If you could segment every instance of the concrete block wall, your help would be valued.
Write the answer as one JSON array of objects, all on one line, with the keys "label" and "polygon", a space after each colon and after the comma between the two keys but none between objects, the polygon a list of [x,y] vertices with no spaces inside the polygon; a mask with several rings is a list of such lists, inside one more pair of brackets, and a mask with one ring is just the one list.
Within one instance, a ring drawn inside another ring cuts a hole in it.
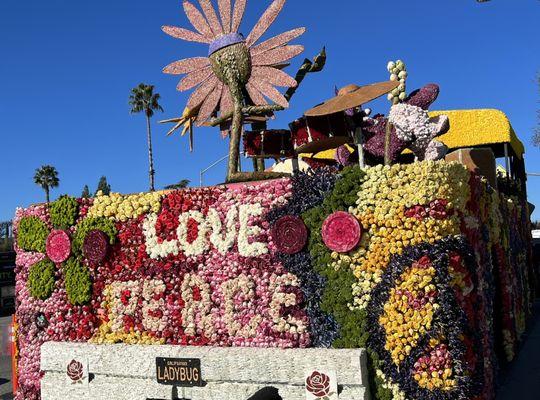
[{"label": "concrete block wall", "polygon": [[[364,349],[346,350],[322,349],[268,349],[121,345],[95,345],[80,343],[62,343],[48,342],[41,347],[41,368],[44,374],[41,384],[42,400],[121,400],[172,399],[185,398],[191,400],[248,400],[263,388],[275,388],[283,400],[305,400],[305,374],[308,370],[323,369],[336,371],[339,396],[339,400],[369,400],[366,360],[366,353]],[[156,357],[181,358],[201,358],[202,378],[206,386],[184,389],[158,384],[156,377]],[[89,384],[73,384],[66,374],[66,367],[73,358],[88,360]]]}]

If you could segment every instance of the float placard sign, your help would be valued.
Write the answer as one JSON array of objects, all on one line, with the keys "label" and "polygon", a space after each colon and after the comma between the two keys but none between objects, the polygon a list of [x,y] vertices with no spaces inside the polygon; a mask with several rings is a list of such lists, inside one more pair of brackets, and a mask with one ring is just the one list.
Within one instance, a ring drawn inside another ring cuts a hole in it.
[{"label": "float placard sign", "polygon": [[171,385],[183,387],[187,387],[202,386],[201,362],[200,359],[167,358],[158,357],[156,359],[156,374],[158,383],[166,385]]}]

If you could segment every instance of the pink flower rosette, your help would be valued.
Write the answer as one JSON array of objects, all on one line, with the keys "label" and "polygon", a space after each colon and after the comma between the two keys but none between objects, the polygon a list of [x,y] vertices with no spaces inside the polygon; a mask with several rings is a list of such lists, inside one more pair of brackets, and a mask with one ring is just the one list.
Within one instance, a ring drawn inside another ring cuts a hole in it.
[{"label": "pink flower rosette", "polygon": [[46,253],[50,260],[58,264],[63,262],[67,260],[71,253],[71,241],[69,235],[66,231],[62,230],[52,230],[47,238],[46,245]]},{"label": "pink flower rosette", "polygon": [[346,212],[339,211],[330,215],[324,222],[322,228],[322,238],[325,244],[330,250],[342,253],[346,253],[354,249],[359,243],[362,233],[362,229],[357,219],[352,215]]}]

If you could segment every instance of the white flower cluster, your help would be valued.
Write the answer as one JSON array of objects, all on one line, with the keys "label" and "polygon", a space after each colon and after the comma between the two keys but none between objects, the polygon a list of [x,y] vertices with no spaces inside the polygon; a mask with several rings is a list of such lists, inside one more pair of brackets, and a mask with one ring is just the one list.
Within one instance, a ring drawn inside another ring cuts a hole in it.
[{"label": "white flower cluster", "polygon": [[[211,287],[202,277],[194,274],[186,274],[181,285],[182,298],[185,302],[185,306],[182,310],[182,323],[184,331],[187,335],[195,336],[196,334],[204,333],[207,337],[211,337],[214,332],[213,321],[211,294]],[[194,297],[194,287],[199,289],[201,299],[197,301]]]},{"label": "white flower cluster", "polygon": [[440,160],[444,158],[448,152],[448,147],[440,141],[436,140],[432,140],[429,144],[425,151],[424,160],[429,160],[433,161]]},{"label": "white flower cluster", "polygon": [[261,314],[254,314],[248,323],[244,324],[235,317],[238,313],[235,298],[240,296],[239,304],[246,304],[253,301],[256,297],[256,286],[254,281],[243,273],[236,278],[226,281],[221,284],[221,289],[224,296],[224,300],[225,310],[224,314],[225,326],[227,327],[229,335],[238,337],[249,338],[253,338],[257,336],[257,330],[263,318]]},{"label": "white flower cluster", "polygon": [[165,310],[165,300],[162,296],[156,301],[156,295],[161,295],[165,292],[166,287],[164,282],[160,280],[149,280],[143,282],[142,289],[142,324],[145,329],[152,332],[160,332],[164,330],[166,326],[166,319],[163,312],[161,316],[151,315],[159,310]]},{"label": "white flower cluster", "polygon": [[163,281],[159,280],[146,280],[139,281],[114,282],[105,289],[107,301],[102,305],[104,308],[109,307],[109,318],[111,322],[110,327],[112,332],[123,332],[125,324],[123,316],[135,316],[138,308],[141,307],[142,317],[142,324],[145,329],[152,332],[158,332],[163,330],[166,325],[166,318],[164,313],[159,317],[152,315],[155,311],[164,309],[165,303],[163,298],[156,300],[155,296],[165,293],[165,285]]},{"label": "white flower cluster", "polygon": [[405,64],[400,60],[395,61],[390,61],[387,66],[388,72],[390,72],[390,81],[399,81],[399,86],[392,91],[392,92],[388,94],[388,100],[392,102],[393,104],[397,104],[401,101],[405,100],[406,96],[406,81],[408,74],[406,70]]},{"label": "white flower cluster", "polygon": [[275,275],[271,276],[269,289],[270,293],[274,293],[270,304],[269,313],[275,325],[274,329],[279,332],[287,332],[303,334],[307,328],[307,322],[290,315],[284,318],[281,314],[281,306],[289,307],[297,305],[297,296],[293,293],[285,293],[280,291],[280,288],[287,286],[297,287],[300,285],[298,277],[290,273],[288,274],[279,276]]}]

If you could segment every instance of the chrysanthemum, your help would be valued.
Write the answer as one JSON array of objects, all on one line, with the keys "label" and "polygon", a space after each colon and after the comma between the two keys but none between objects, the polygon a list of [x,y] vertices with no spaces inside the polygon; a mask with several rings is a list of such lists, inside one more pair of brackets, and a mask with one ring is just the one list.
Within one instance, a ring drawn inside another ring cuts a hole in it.
[{"label": "chrysanthemum", "polygon": [[[208,57],[197,57],[176,61],[163,69],[166,74],[184,75],[177,87],[180,92],[196,88],[188,100],[187,107],[190,110],[198,109],[197,125],[201,125],[211,117],[217,109],[222,116],[235,110],[246,101],[243,95],[244,87],[252,102],[257,106],[268,105],[267,98],[281,107],[288,107],[288,101],[275,87],[296,87],[296,81],[278,67],[303,51],[303,46],[287,44],[305,32],[304,28],[295,29],[281,34],[259,44],[255,44],[272,24],[283,8],[286,0],[275,0],[269,7],[246,38],[238,32],[244,13],[247,0],[236,0],[232,9],[231,0],[218,0],[219,18],[210,0],[198,0],[202,12],[189,1],[183,1],[184,11],[196,31],[191,31],[180,27],[164,26],[163,31],[173,37],[188,41],[209,44]],[[225,47],[230,49],[224,52]]]}]

